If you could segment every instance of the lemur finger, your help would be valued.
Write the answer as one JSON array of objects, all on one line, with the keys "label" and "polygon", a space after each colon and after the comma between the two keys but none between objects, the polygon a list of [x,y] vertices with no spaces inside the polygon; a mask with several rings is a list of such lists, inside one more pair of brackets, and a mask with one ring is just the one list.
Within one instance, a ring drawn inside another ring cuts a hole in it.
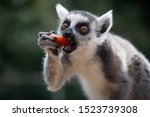
[{"label": "lemur finger", "polygon": [[40,37],[38,41],[38,45],[43,49],[46,49],[51,48],[56,49],[60,47],[60,44],[56,42],[56,39],[48,36],[46,35],[44,35]]},{"label": "lemur finger", "polygon": [[38,37],[40,37],[44,35],[48,35],[55,34],[55,31],[51,31],[49,32],[40,32],[38,33]]},{"label": "lemur finger", "polygon": [[53,33],[50,32],[39,32],[38,35],[39,38],[44,35],[49,35]]},{"label": "lemur finger", "polygon": [[46,35],[42,35],[40,38],[42,39],[40,40],[45,40],[49,41],[56,42],[56,38]]},{"label": "lemur finger", "polygon": [[60,45],[60,44],[56,42],[50,41],[52,40],[40,40],[38,41],[39,45],[49,46],[52,47],[50,46],[59,47]]}]

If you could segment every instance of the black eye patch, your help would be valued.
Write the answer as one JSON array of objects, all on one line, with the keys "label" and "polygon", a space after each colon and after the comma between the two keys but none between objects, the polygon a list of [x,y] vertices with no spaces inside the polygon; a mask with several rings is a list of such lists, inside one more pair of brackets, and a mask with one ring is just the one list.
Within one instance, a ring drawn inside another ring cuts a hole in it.
[{"label": "black eye patch", "polygon": [[85,22],[81,23],[79,23],[76,25],[76,29],[79,33],[83,35],[87,34],[90,30],[89,25],[89,23]]},{"label": "black eye patch", "polygon": [[63,30],[67,29],[70,25],[71,22],[67,19],[63,22],[63,23],[61,27],[61,30]]}]

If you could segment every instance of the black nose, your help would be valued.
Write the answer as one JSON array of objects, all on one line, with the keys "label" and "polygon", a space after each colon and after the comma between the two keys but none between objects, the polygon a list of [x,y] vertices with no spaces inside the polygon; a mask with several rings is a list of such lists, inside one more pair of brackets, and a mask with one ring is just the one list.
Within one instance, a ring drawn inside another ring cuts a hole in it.
[{"label": "black nose", "polygon": [[71,28],[68,28],[68,29],[64,31],[63,36],[67,38],[71,38],[73,36],[73,32]]}]

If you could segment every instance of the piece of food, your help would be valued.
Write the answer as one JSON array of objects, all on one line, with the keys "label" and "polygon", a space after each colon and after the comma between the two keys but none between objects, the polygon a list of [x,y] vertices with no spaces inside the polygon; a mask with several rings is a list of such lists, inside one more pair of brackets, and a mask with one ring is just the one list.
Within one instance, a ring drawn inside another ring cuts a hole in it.
[{"label": "piece of food", "polygon": [[60,46],[68,46],[70,44],[68,39],[62,36],[61,36],[54,34],[50,34],[52,35],[48,35],[54,37],[56,40],[56,42],[60,43]]}]

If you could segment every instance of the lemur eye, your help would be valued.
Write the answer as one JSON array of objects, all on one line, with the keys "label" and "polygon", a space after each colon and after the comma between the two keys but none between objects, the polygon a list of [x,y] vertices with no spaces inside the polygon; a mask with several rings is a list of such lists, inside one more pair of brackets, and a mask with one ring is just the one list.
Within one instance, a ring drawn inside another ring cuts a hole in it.
[{"label": "lemur eye", "polygon": [[62,28],[63,30],[69,27],[70,26],[66,23],[65,22],[62,26]]},{"label": "lemur eye", "polygon": [[89,25],[89,23],[85,22],[81,23],[78,23],[76,26],[77,31],[81,34],[83,35],[87,34],[90,30]]},{"label": "lemur eye", "polygon": [[87,26],[83,26],[80,28],[80,32],[83,33],[87,33],[89,30]]},{"label": "lemur eye", "polygon": [[67,20],[62,24],[61,29],[63,30],[67,29],[70,25],[70,21]]}]

